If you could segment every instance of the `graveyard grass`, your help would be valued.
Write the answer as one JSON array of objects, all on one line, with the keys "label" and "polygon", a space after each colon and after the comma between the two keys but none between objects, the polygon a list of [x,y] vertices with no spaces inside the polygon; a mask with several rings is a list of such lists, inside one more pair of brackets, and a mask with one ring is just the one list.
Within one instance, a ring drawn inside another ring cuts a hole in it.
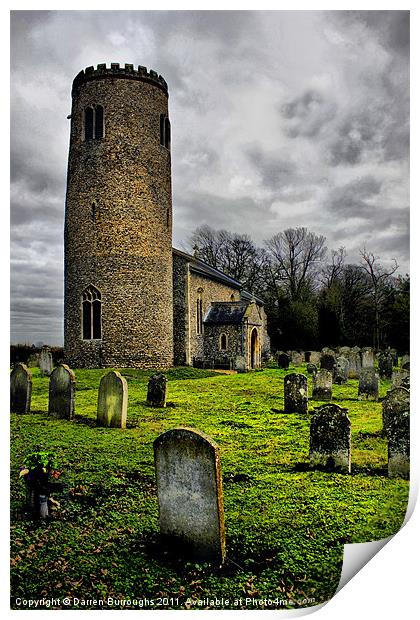
[{"label": "graveyard grass", "polygon": [[[387,443],[381,432],[381,403],[357,401],[357,379],[333,388],[333,402],[348,408],[352,427],[352,475],[308,470],[310,414],[283,414],[283,379],[286,372],[304,371],[304,366],[287,371],[271,368],[245,374],[229,375],[184,368],[168,371],[168,406],[157,410],[146,406],[147,382],[151,372],[119,369],[128,381],[128,413],[126,430],[96,427],[97,388],[105,370],[76,370],[76,416],[73,422],[48,417],[48,381],[34,368],[31,415],[12,415],[11,432],[11,549],[12,609],[15,597],[61,599],[68,597],[105,600],[105,610],[119,606],[107,606],[107,599],[153,599],[154,604],[143,607],[148,609],[205,607],[231,609],[245,607],[245,598],[279,600],[281,608],[316,605],[332,597],[340,580],[343,544],[382,539],[397,532],[404,519],[408,497],[408,480],[387,478]],[[202,430],[218,443],[221,453],[227,550],[227,559],[222,569],[169,557],[159,545],[158,515],[152,444],[157,435],[180,425]],[[47,525],[33,524],[24,513],[25,489],[18,476],[25,455],[37,447],[55,451],[62,470],[63,493],[55,496],[61,506]],[[390,387],[390,381],[381,381],[381,398]],[[309,410],[323,403],[309,400]],[[261,609],[258,603],[248,605],[247,609]],[[309,397],[312,382],[308,377]]]}]

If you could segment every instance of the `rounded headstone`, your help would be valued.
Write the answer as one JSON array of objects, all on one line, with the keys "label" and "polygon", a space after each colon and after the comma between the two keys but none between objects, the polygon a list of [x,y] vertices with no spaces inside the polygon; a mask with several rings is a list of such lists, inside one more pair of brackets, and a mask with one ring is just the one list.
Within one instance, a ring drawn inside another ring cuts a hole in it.
[{"label": "rounded headstone", "polygon": [[74,373],[66,364],[61,364],[53,370],[50,376],[49,389],[49,394],[48,413],[55,417],[70,420],[74,419],[75,405],[75,391],[76,381]]},{"label": "rounded headstone", "polygon": [[343,473],[350,473],[351,469],[351,449],[350,445],[351,429],[350,421],[348,417],[348,409],[342,408],[333,403],[329,403],[316,408],[312,417],[310,429],[310,463],[312,467],[321,467],[333,471],[339,471]]},{"label": "rounded headstone", "polygon": [[102,377],[100,382],[98,394],[97,421],[98,425],[113,428],[126,428],[128,394],[127,381],[118,371],[111,371]]},{"label": "rounded headstone", "polygon": [[10,408],[12,413],[25,414],[30,412],[32,389],[32,375],[25,364],[19,363],[14,366],[10,376]]},{"label": "rounded headstone", "polygon": [[284,413],[307,413],[308,407],[308,399],[307,378],[305,375],[298,373],[294,373],[284,376]]}]

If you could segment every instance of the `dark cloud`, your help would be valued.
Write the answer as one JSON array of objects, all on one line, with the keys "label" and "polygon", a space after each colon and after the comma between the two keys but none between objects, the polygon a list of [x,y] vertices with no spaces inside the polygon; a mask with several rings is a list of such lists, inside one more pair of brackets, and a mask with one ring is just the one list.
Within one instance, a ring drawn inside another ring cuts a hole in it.
[{"label": "dark cloud", "polygon": [[408,54],[410,42],[410,11],[384,10],[364,10],[362,11],[334,11],[330,14],[333,19],[337,20],[341,20],[349,24],[366,26],[384,48],[391,49],[403,54]]},{"label": "dark cloud", "polygon": [[286,119],[285,134],[293,138],[300,136],[312,138],[317,136],[325,124],[332,120],[335,116],[336,112],[336,107],[334,103],[326,101],[324,97],[320,92],[313,90],[307,90],[303,94],[296,98],[281,105],[280,109],[282,116]]},{"label": "dark cloud", "polygon": [[371,219],[375,208],[377,204],[376,200],[381,191],[382,185],[379,180],[371,176],[368,176],[363,178],[355,180],[343,186],[336,188],[331,192],[327,206],[329,210],[337,214],[349,217],[357,217],[367,219]]}]

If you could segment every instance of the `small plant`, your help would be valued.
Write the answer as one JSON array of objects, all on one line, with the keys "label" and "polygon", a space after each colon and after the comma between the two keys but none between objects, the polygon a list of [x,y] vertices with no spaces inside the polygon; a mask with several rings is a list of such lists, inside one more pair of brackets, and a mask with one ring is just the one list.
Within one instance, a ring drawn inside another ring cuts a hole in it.
[{"label": "small plant", "polygon": [[27,455],[24,464],[20,470],[19,477],[23,479],[26,485],[27,491],[27,502],[35,517],[39,517],[44,518],[48,516],[48,498],[52,489],[51,478],[56,479],[60,477],[61,473],[57,468],[56,461],[56,456],[53,452],[41,451],[37,451]]}]

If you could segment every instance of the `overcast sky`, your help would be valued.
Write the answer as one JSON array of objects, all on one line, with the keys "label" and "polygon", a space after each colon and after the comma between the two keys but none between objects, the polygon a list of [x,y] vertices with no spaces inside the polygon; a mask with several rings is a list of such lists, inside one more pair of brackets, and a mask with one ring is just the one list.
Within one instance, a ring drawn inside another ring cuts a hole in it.
[{"label": "overcast sky", "polygon": [[378,255],[385,264],[395,257],[402,273],[408,272],[409,242],[409,83],[409,12],[387,11],[273,11],[269,12],[165,11],[33,11],[12,12],[11,49],[11,227],[11,342],[38,342],[63,344],[63,233],[65,190],[72,80],[82,68],[106,62],[141,64],[162,74],[168,83],[172,139],[172,166],[175,246],[187,250],[190,233],[201,224],[249,234],[258,243],[289,227],[303,226],[326,237],[329,249],[345,246],[348,262],[359,262],[359,250],[364,247]]}]

